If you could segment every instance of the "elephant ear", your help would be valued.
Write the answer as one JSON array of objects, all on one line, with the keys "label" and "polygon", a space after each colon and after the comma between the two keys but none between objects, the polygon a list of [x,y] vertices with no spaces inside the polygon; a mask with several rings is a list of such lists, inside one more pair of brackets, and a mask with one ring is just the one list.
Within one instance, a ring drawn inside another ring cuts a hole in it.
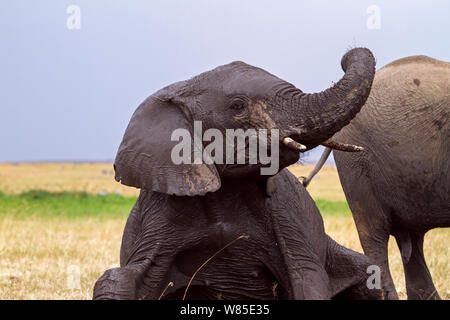
[{"label": "elephant ear", "polygon": [[188,196],[203,195],[208,192],[213,192],[220,188],[221,183],[219,175],[214,164],[175,164],[171,159],[172,148],[180,142],[171,140],[172,133],[177,129],[185,129],[191,134],[191,162],[194,162],[193,126],[180,107],[169,99],[165,100],[155,96],[151,96],[138,107],[133,115],[127,128],[117,154],[114,166],[116,180],[126,185],[178,196]]}]

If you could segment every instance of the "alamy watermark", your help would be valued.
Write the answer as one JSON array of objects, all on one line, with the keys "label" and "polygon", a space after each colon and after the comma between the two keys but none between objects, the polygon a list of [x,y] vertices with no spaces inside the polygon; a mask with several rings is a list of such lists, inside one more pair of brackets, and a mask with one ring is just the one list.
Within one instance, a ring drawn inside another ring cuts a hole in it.
[{"label": "alamy watermark", "polygon": [[366,13],[369,15],[366,21],[366,25],[368,29],[375,30],[377,30],[381,29],[381,10],[379,6],[377,5],[369,5],[371,6],[367,7]]},{"label": "alamy watermark", "polygon": [[[174,164],[256,164],[267,165],[259,170],[262,175],[273,175],[277,173],[279,169],[279,129],[271,129],[269,134],[269,129],[248,129],[244,131],[243,129],[225,129],[225,136],[221,130],[212,128],[208,129],[203,133],[201,121],[194,121],[193,138],[189,130],[180,128],[173,131],[171,137],[171,141],[180,141],[173,148],[171,152],[171,159]],[[203,142],[210,142],[204,149]]]},{"label": "alamy watermark", "polygon": [[66,10],[66,13],[69,15],[66,21],[66,27],[70,30],[77,30],[81,29],[81,10],[79,6],[75,5],[69,5]]},{"label": "alamy watermark", "polygon": [[80,268],[78,265],[71,265],[67,267],[66,274],[67,278],[66,285],[67,289],[72,290],[80,290],[81,288],[80,275],[81,275]]},{"label": "alamy watermark", "polygon": [[368,289],[381,289],[381,270],[379,266],[375,265],[369,265],[367,268],[366,273],[370,275],[366,281],[366,285]]}]

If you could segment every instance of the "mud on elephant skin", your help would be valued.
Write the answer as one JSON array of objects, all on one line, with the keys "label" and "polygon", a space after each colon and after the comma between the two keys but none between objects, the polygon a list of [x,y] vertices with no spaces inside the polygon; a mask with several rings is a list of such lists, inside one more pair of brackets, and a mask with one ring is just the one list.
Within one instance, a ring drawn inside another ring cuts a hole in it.
[{"label": "mud on elephant skin", "polygon": [[[284,168],[298,160],[299,152],[292,147],[292,141],[307,148],[312,148],[325,141],[347,124],[358,113],[369,94],[375,70],[375,61],[369,49],[358,48],[348,52],[341,61],[345,76],[331,88],[319,93],[306,94],[288,83],[261,69],[239,62],[234,62],[204,73],[189,80],[176,83],[156,92],[139,106],[129,123],[115,161],[116,179],[127,185],[141,188],[140,195],[129,217],[124,231],[120,256],[121,267],[106,271],[94,286],[94,299],[260,299],[290,299],[379,298],[380,290],[369,290],[366,285],[366,270],[370,263],[367,257],[338,245],[325,234],[322,218],[314,202],[301,184]],[[279,129],[281,143],[289,137],[290,145],[280,144],[279,172],[272,176],[260,175],[261,163],[251,164],[246,157],[245,164],[227,165],[218,163],[184,164],[175,165],[170,157],[175,142],[170,140],[172,131],[181,127],[192,133],[194,121],[202,121],[204,128],[233,129]]]}]

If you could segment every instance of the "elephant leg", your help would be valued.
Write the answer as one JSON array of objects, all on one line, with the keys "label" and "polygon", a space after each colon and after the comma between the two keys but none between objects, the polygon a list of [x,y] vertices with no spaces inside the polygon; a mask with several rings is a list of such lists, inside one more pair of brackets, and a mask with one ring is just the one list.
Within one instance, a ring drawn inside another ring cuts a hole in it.
[{"label": "elephant leg", "polygon": [[389,300],[398,300],[398,295],[395,288],[389,268],[388,253],[388,245],[389,235],[384,235],[383,237],[379,234],[376,236],[360,236],[360,240],[365,254],[371,259],[372,263],[380,268],[381,272],[381,286],[383,298]]},{"label": "elephant leg", "polygon": [[120,254],[120,267],[107,270],[97,281],[94,288],[94,299],[158,299],[170,281],[166,279],[171,268],[176,251],[176,246],[170,246],[177,243],[178,239],[182,239],[180,234],[171,230],[171,226],[164,219],[152,214],[144,215],[145,209],[153,202],[147,191],[142,190],[138,199],[131,211],[124,229]]},{"label": "elephant leg", "polygon": [[138,241],[142,234],[142,217],[140,207],[140,198],[135,204],[130,213],[125,226],[124,231],[122,238],[120,253],[120,264],[122,267],[126,265],[133,252],[134,244]]},{"label": "elephant leg", "polygon": [[136,283],[142,272],[137,268],[131,268],[122,267],[118,268],[107,269],[102,276],[97,280],[94,286],[93,295],[93,300],[131,300],[136,299]]},{"label": "elephant leg", "polygon": [[[124,266],[107,270],[97,281],[94,287],[93,299],[108,300],[125,300],[158,299],[165,290],[167,286],[172,279],[168,279],[170,270],[171,270],[175,253],[172,249],[157,247],[145,254],[141,253],[137,260],[134,259]],[[141,258],[144,254],[145,258]]]},{"label": "elephant leg", "polygon": [[165,220],[156,215],[142,215],[137,203],[131,212],[126,224],[123,236],[120,257],[120,268],[115,268],[107,270],[98,280],[95,285],[93,299],[158,299],[171,280],[167,278],[170,271],[179,246],[177,244],[183,235],[171,228],[170,224],[167,224]]},{"label": "elephant leg", "polygon": [[[407,233],[406,243],[410,240],[410,256],[402,257],[405,274],[405,279],[408,298],[410,300],[439,300],[440,298],[433,283],[431,275],[425,261],[423,250],[424,233]],[[397,244],[402,252],[402,246],[405,246],[405,237],[400,237],[396,236]]]},{"label": "elephant leg", "polygon": [[381,283],[384,299],[399,299],[390,273],[388,261],[388,244],[391,227],[390,215],[376,197],[372,189],[370,181],[364,174],[360,173],[354,172],[355,175],[348,175],[348,172],[352,172],[349,168],[345,168],[344,172],[338,172],[343,186],[346,191],[346,195],[357,229],[364,252],[371,260],[373,264],[381,268]]},{"label": "elephant leg", "polygon": [[359,299],[376,300],[381,299],[381,290],[374,288],[369,288],[367,281],[369,276],[367,270],[372,263],[368,257],[362,254],[346,248],[342,246],[329,237],[328,238],[328,244],[326,269],[330,279],[333,299]]}]

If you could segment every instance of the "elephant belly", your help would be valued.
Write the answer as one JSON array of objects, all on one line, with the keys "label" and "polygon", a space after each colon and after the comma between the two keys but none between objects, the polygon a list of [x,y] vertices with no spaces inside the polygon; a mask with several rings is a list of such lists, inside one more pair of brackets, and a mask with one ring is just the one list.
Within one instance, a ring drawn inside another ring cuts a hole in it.
[{"label": "elephant belly", "polygon": [[[401,146],[404,150],[397,150],[395,146],[391,147],[373,134],[371,143],[368,139],[358,138],[364,135],[352,127],[338,137],[344,142],[360,144],[368,150],[363,154],[345,154],[341,152],[333,152],[344,191],[348,197],[358,198],[364,203],[364,195],[360,195],[358,189],[355,185],[354,180],[359,178],[366,179],[374,196],[382,206],[386,214],[390,215],[393,224],[418,231],[422,231],[437,227],[450,227],[450,210],[449,185],[450,177],[447,164],[429,150],[429,146],[413,146],[405,143]],[[373,208],[366,208],[367,212]],[[427,155],[425,158],[420,155]]]},{"label": "elephant belly", "polygon": [[426,230],[437,227],[450,227],[450,202],[448,190],[448,182],[450,178],[447,172],[441,172],[437,171],[429,165],[422,164],[411,160],[402,167],[397,163],[389,166],[384,163],[378,162],[373,167],[370,174],[370,180],[372,185],[372,189],[382,205],[391,215],[393,225],[397,225],[411,229]]},{"label": "elephant belly", "polygon": [[254,246],[241,245],[234,248],[225,249],[209,260],[217,252],[216,248],[199,247],[183,252],[177,256],[172,272],[173,279],[178,279],[178,284],[174,283],[175,285],[171,293],[166,296],[167,299],[182,299],[186,291],[189,281],[193,279],[186,293],[186,299],[209,299],[238,300],[247,299],[270,300],[286,298],[285,290],[274,274],[279,266],[274,266],[274,273],[262,261],[270,261],[269,255],[259,252],[255,252]]}]

